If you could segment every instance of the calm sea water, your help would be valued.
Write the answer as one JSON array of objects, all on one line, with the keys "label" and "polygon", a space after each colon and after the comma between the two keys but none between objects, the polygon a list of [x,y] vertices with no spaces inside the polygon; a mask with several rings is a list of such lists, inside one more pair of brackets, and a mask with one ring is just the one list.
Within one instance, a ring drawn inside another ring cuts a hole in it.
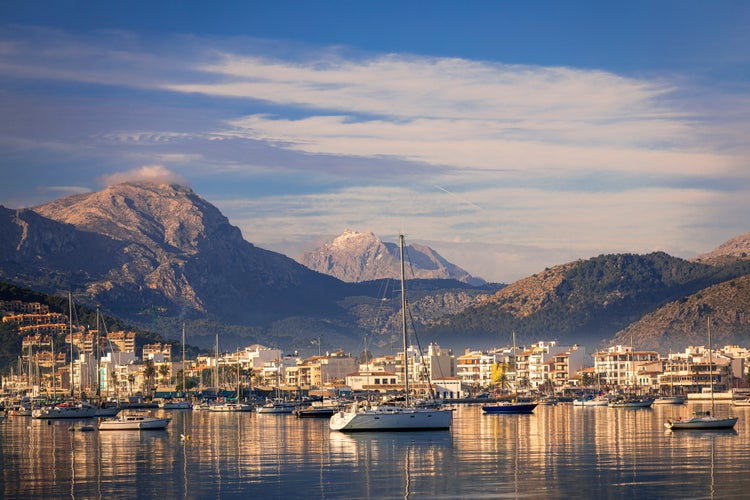
[{"label": "calm sea water", "polygon": [[[26,417],[9,417],[0,423],[0,496],[7,498],[366,498],[747,498],[750,494],[750,474],[747,469],[750,431],[750,408],[735,408],[727,404],[717,406],[717,415],[733,414],[741,417],[735,431],[665,431],[664,420],[688,415],[699,406],[668,406],[636,410],[576,407],[565,405],[538,407],[532,415],[483,415],[478,405],[458,405],[455,409],[453,430],[436,432],[345,434],[329,431],[327,419],[298,419],[290,415],[260,415],[253,413],[172,412],[173,420],[168,431],[71,432],[70,427],[79,428],[84,421],[48,423]],[[190,441],[181,441],[180,434],[190,434]]]}]

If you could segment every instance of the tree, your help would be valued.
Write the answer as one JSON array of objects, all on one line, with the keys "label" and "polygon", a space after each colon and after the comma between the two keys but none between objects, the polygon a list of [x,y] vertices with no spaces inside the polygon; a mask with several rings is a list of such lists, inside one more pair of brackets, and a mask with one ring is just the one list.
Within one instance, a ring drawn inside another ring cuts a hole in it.
[{"label": "tree", "polygon": [[256,374],[253,368],[249,367],[244,370],[244,372],[246,377],[249,382],[249,387],[251,392],[253,392],[253,381],[256,376]]},{"label": "tree", "polygon": [[119,386],[118,388],[119,381],[117,372],[113,370],[110,375],[110,378],[115,391],[115,398],[117,399],[119,396],[118,392]]},{"label": "tree", "polygon": [[548,378],[544,380],[544,381],[540,388],[542,392],[551,395],[553,395],[555,391],[555,387],[553,381]]},{"label": "tree", "polygon": [[132,391],[133,385],[135,381],[135,376],[133,373],[129,373],[127,379],[129,386],[129,395],[132,396]]},{"label": "tree", "polygon": [[499,378],[498,383],[500,387],[501,393],[506,393],[509,388],[509,379],[506,373],[502,373]]},{"label": "tree", "polygon": [[147,360],[144,362],[143,375],[146,382],[146,392],[150,394],[153,386],[153,382],[156,375],[156,370],[154,365],[153,360]]},{"label": "tree", "polygon": [[170,372],[170,368],[168,364],[164,363],[162,363],[159,367],[158,371],[160,376],[161,376],[163,385],[167,385],[169,381],[168,382],[167,378]]}]

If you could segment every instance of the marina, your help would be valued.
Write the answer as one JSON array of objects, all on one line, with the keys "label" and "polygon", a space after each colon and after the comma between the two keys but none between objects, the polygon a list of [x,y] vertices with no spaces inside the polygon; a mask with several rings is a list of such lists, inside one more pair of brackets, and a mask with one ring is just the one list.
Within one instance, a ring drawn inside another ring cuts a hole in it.
[{"label": "marina", "polygon": [[329,430],[327,419],[299,419],[290,414],[268,419],[254,412],[226,413],[153,411],[153,415],[173,418],[165,431],[133,432],[79,432],[82,421],[63,420],[47,422],[27,417],[8,417],[0,423],[0,439],[4,479],[0,495],[6,498],[30,497],[233,498],[261,495],[273,498],[479,498],[560,498],[569,496],[623,498],[718,498],[743,497],[750,486],[750,480],[745,471],[746,444],[750,435],[750,408],[735,408],[730,404],[716,404],[717,417],[734,412],[741,418],[734,430],[673,432],[663,429],[663,422],[680,414],[708,408],[704,403],[689,403],[682,408],[668,405],[632,410],[597,407],[585,408],[564,403],[538,406],[532,414],[484,415],[479,404],[454,405],[452,430],[428,432],[343,433]]}]

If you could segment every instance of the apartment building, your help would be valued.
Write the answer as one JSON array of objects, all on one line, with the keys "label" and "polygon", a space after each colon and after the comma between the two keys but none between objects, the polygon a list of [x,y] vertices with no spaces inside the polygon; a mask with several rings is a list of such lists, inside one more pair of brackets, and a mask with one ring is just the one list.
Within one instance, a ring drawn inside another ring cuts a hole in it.
[{"label": "apartment building", "polygon": [[157,344],[148,344],[143,346],[142,359],[145,360],[151,360],[156,363],[161,363],[167,361],[171,361],[171,344],[155,343]]},{"label": "apartment building", "polygon": [[636,375],[638,366],[647,365],[659,360],[659,354],[654,351],[635,351],[629,346],[618,345],[605,350],[594,353],[594,362],[595,370],[601,381],[602,385],[606,385],[616,387],[632,387],[637,383],[637,379]]},{"label": "apartment building", "polygon": [[119,332],[112,332],[107,335],[107,341],[115,346],[117,351],[124,352],[135,352],[136,342],[136,336],[135,332],[117,331]]}]

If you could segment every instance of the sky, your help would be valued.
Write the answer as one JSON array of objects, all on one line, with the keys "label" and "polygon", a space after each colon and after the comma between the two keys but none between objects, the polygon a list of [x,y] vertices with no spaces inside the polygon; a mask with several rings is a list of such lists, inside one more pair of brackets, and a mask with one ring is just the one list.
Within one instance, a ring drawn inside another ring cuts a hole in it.
[{"label": "sky", "polygon": [[430,1],[139,1],[119,2],[3,0],[0,13],[0,204],[9,208],[31,207],[63,196],[99,190],[112,183],[136,180],[185,184],[222,211],[252,244],[296,258],[347,229],[369,232],[394,243],[403,231],[408,243],[426,243],[451,262],[488,281],[510,283],[555,265],[602,254],[663,252],[689,259],[750,230],[750,3],[741,1]]}]

